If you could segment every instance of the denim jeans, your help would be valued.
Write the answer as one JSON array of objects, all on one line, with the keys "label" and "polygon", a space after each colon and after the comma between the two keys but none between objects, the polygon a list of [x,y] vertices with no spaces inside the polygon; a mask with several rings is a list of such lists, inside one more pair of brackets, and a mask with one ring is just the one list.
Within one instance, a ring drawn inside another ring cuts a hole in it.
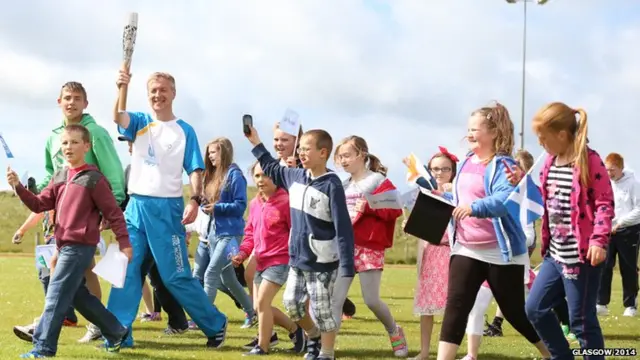
[{"label": "denim jeans", "polygon": [[[39,278],[43,286],[45,296],[45,298],[47,293],[50,279],[50,275],[43,276],[43,271],[39,269],[38,274],[39,272]],[[74,309],[73,306],[70,306],[65,314],[65,319],[75,323],[79,322],[78,321],[78,319]]]},{"label": "denim jeans", "polygon": [[[557,318],[552,309],[561,303],[565,297],[568,307],[571,332],[576,336],[582,349],[602,349],[605,345],[600,325],[596,313],[596,302],[603,264],[594,267],[586,263],[581,263],[573,265],[562,265],[547,255],[544,259],[539,272],[533,285],[526,303],[527,316],[552,355],[551,359],[557,360],[574,359],[568,342],[563,333]],[[585,356],[584,359],[604,359],[604,356]]]},{"label": "denim jeans", "polygon": [[241,305],[243,309],[248,316],[255,316],[252,301],[238,280],[232,265],[230,265],[230,259],[227,258],[227,253],[226,249],[231,241],[237,242],[236,237],[230,237],[224,236],[222,237],[209,237],[209,253],[210,259],[207,267],[204,273],[204,289],[211,302],[214,303],[217,295],[217,290],[223,285],[228,288],[232,295]]},{"label": "denim jeans", "polygon": [[59,249],[59,255],[55,271],[50,279],[46,296],[44,310],[33,336],[34,350],[46,356],[55,356],[58,342],[65,314],[72,304],[75,308],[85,319],[99,328],[106,339],[112,342],[118,341],[127,331],[110,311],[109,312],[99,300],[89,292],[85,284],[84,274],[91,264],[96,252],[96,247],[87,245],[67,245]]}]

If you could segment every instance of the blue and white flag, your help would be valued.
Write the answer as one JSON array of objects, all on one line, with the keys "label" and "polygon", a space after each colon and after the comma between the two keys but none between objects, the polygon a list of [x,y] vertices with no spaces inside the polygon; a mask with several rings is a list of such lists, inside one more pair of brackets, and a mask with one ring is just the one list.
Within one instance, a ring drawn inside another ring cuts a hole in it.
[{"label": "blue and white flag", "polygon": [[504,203],[509,213],[515,220],[520,222],[523,229],[528,225],[541,218],[545,210],[544,203],[540,189],[539,184],[534,180],[533,176],[537,176],[539,171],[536,170],[542,162],[540,161],[544,158],[545,152],[536,161],[536,162],[505,201]]},{"label": "blue and white flag", "polygon": [[8,159],[13,159],[14,157],[14,156],[8,146],[2,134],[0,134],[0,142],[2,145]]}]

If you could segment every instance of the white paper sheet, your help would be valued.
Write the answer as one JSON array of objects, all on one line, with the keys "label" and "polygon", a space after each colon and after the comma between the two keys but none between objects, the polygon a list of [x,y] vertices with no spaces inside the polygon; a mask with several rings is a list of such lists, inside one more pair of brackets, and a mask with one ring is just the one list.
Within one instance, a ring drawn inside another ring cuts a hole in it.
[{"label": "white paper sheet", "polygon": [[99,276],[110,283],[116,288],[122,288],[124,285],[128,263],[128,257],[121,252],[120,252],[118,244],[110,244],[107,249],[105,256],[96,264],[92,271]]}]

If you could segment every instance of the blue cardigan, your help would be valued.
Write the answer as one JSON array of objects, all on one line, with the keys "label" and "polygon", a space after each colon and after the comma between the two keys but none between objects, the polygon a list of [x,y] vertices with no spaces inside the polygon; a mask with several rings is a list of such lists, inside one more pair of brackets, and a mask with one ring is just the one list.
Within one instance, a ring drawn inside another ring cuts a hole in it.
[{"label": "blue cardigan", "polygon": [[[512,167],[516,163],[513,157],[496,155],[487,166],[484,177],[484,186],[486,197],[474,201],[470,204],[472,211],[471,216],[479,218],[491,218],[503,259],[509,263],[513,257],[527,253],[526,237],[520,223],[510,216],[504,203],[510,194],[514,191],[515,187],[508,181],[503,160]],[[458,192],[457,181],[460,174],[470,156],[462,162],[453,184],[453,193],[445,193],[444,196],[458,205]],[[456,222],[452,217],[449,226],[450,243],[452,247],[455,241]]]}]

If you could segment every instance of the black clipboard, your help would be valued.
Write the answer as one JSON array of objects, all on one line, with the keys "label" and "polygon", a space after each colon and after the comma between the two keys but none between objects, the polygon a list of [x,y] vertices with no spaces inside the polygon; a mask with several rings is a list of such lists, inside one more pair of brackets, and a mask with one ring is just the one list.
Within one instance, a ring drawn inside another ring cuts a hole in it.
[{"label": "black clipboard", "polygon": [[405,233],[409,234],[423,240],[435,245],[440,245],[442,239],[446,231],[455,207],[450,201],[438,195],[433,194],[428,190],[421,188],[415,203],[404,228]]}]

